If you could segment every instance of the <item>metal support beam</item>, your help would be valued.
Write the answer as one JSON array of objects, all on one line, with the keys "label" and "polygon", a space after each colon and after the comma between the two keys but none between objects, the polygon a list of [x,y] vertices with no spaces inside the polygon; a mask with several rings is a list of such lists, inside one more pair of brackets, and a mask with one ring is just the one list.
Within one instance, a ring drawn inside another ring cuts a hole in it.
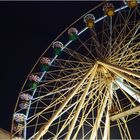
[{"label": "metal support beam", "polygon": [[109,112],[107,109],[106,119],[105,123],[104,134],[102,140],[107,140],[108,138],[109,133],[108,133],[110,125]]},{"label": "metal support beam", "polygon": [[138,106],[134,108],[128,110],[115,115],[110,117],[111,121],[114,121],[126,116],[133,114],[140,111],[140,106]]},{"label": "metal support beam", "polygon": [[[93,112],[93,108],[94,108],[97,101],[100,97],[102,95],[98,94],[97,93],[98,90],[97,89],[95,93],[94,91],[94,94],[91,94],[86,102],[87,102],[86,107],[84,111],[84,115],[82,117],[76,132],[73,137],[72,140],[76,140],[78,133],[86,120],[88,116],[91,112],[93,113],[92,110]],[[88,103],[91,99],[91,97],[92,99],[94,95],[97,95],[95,99],[94,99],[92,104],[88,111],[88,112],[85,113],[86,109],[87,109]],[[101,88],[100,91],[101,93],[104,88]],[[92,115],[94,121],[94,116],[92,113]],[[93,88],[92,91],[93,92]]]},{"label": "metal support beam", "polygon": [[113,87],[112,89],[113,83],[110,83],[109,86],[108,91],[109,89],[108,93],[109,92],[108,104],[107,109],[106,119],[105,123],[104,134],[102,140],[105,140],[110,139],[110,116],[109,118],[110,114],[109,111],[111,108],[112,104],[113,92]]},{"label": "metal support beam", "polygon": [[130,82],[130,83],[134,85],[140,89],[140,82],[139,82],[133,78],[127,77],[129,76],[124,73],[122,73],[122,72],[115,69],[111,68],[106,65],[104,65],[106,68],[120,77],[121,77],[126,80]]},{"label": "metal support beam", "polygon": [[95,140],[97,134],[100,124],[103,114],[104,110],[105,112],[105,107],[106,107],[109,96],[109,92],[106,91],[107,94],[105,96],[101,106],[100,105],[98,116],[97,114],[97,118],[92,129],[91,136],[90,135],[90,140]]},{"label": "metal support beam", "polygon": [[140,92],[131,87],[130,86],[123,83],[117,80],[116,79],[117,84],[127,93],[137,101],[140,103]]},{"label": "metal support beam", "polygon": [[106,67],[120,71],[133,76],[140,78],[140,73],[133,71],[127,69],[116,65],[105,62],[102,61],[98,61],[98,64],[100,64]]},{"label": "metal support beam", "polygon": [[69,140],[72,133],[74,129],[74,127],[76,123],[77,119],[82,108],[84,102],[89,90],[94,77],[96,72],[97,68],[98,65],[96,64],[95,63],[94,68],[92,72],[86,87],[84,92],[81,97],[80,102],[78,106],[77,111],[76,111],[72,122],[70,126],[67,134],[65,140]]},{"label": "metal support beam", "polygon": [[47,123],[43,125],[37,133],[36,131],[36,137],[35,135],[34,139],[38,140],[45,134],[46,134],[49,128],[53,122],[61,112],[70,100],[72,99],[79,89],[84,82],[91,73],[93,71],[94,67],[92,67],[83,78],[72,92],[72,93],[68,95],[66,99],[61,105],[58,109],[48,121],[49,122],[45,122]]}]

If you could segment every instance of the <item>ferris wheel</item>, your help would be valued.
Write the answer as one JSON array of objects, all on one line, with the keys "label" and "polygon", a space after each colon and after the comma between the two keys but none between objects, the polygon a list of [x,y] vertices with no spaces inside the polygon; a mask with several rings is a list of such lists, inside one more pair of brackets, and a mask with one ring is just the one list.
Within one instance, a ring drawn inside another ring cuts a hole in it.
[{"label": "ferris wheel", "polygon": [[18,98],[14,112],[11,131],[12,135],[12,140],[53,139],[51,140],[63,139],[67,140],[72,139],[91,139],[89,140],[100,139],[106,140],[112,138],[111,133],[114,129],[118,130],[120,139],[132,139],[129,127],[128,125],[131,120],[139,116],[140,110],[140,6],[139,1],[133,0],[128,1],[112,2],[102,2],[82,16],[61,33],[50,45],[41,56],[36,63],[29,74],[22,88]]}]

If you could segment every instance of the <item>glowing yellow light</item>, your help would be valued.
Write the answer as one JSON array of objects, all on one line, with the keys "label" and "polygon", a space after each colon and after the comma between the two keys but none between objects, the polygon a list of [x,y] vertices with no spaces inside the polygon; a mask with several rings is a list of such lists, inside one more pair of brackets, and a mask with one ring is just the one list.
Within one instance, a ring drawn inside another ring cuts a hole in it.
[{"label": "glowing yellow light", "polygon": [[94,21],[92,20],[88,20],[87,23],[87,27],[91,29],[92,28],[94,27]]},{"label": "glowing yellow light", "polygon": [[114,15],[114,11],[112,10],[108,10],[107,13],[107,15],[111,17],[112,16]]},{"label": "glowing yellow light", "polygon": [[132,1],[128,1],[128,4],[130,8],[133,8],[137,6],[137,1],[135,0],[130,0]]}]

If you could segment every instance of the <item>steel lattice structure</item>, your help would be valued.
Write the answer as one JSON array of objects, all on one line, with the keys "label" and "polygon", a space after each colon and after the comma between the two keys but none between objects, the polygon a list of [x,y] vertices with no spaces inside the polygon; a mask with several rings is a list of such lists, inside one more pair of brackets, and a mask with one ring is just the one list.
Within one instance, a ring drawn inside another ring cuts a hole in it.
[{"label": "steel lattice structure", "polygon": [[[37,61],[26,80],[22,88],[18,98],[13,117],[12,128],[12,139],[54,139],[52,140],[61,139],[88,139],[92,140],[97,139],[111,139],[110,134],[111,131],[115,126],[118,130],[122,139],[132,139],[130,134],[128,125],[129,121],[139,116],[140,108],[140,37],[140,5],[138,1],[132,0],[128,1],[115,3],[103,2],[89,11],[72,24],[59,35],[46,50]],[[70,40],[66,40],[65,36],[69,36]],[[60,43],[61,39],[65,42]],[[101,14],[97,13],[102,10]]]}]

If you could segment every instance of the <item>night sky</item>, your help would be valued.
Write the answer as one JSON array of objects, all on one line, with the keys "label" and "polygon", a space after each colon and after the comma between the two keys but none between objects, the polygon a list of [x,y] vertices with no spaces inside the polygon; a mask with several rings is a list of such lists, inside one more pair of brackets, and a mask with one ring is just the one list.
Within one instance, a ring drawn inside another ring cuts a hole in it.
[{"label": "night sky", "polygon": [[[1,89],[0,94],[0,127],[6,130],[10,131],[12,116],[15,104],[16,104],[17,97],[19,93],[23,83],[32,67],[40,56],[54,39],[68,26],[78,18],[86,12],[95,6],[96,6],[97,2],[74,2],[69,2],[0,2],[0,75],[0,85]],[[133,133],[138,136],[138,130],[135,126],[139,123],[137,121],[132,125],[136,128]]]}]

